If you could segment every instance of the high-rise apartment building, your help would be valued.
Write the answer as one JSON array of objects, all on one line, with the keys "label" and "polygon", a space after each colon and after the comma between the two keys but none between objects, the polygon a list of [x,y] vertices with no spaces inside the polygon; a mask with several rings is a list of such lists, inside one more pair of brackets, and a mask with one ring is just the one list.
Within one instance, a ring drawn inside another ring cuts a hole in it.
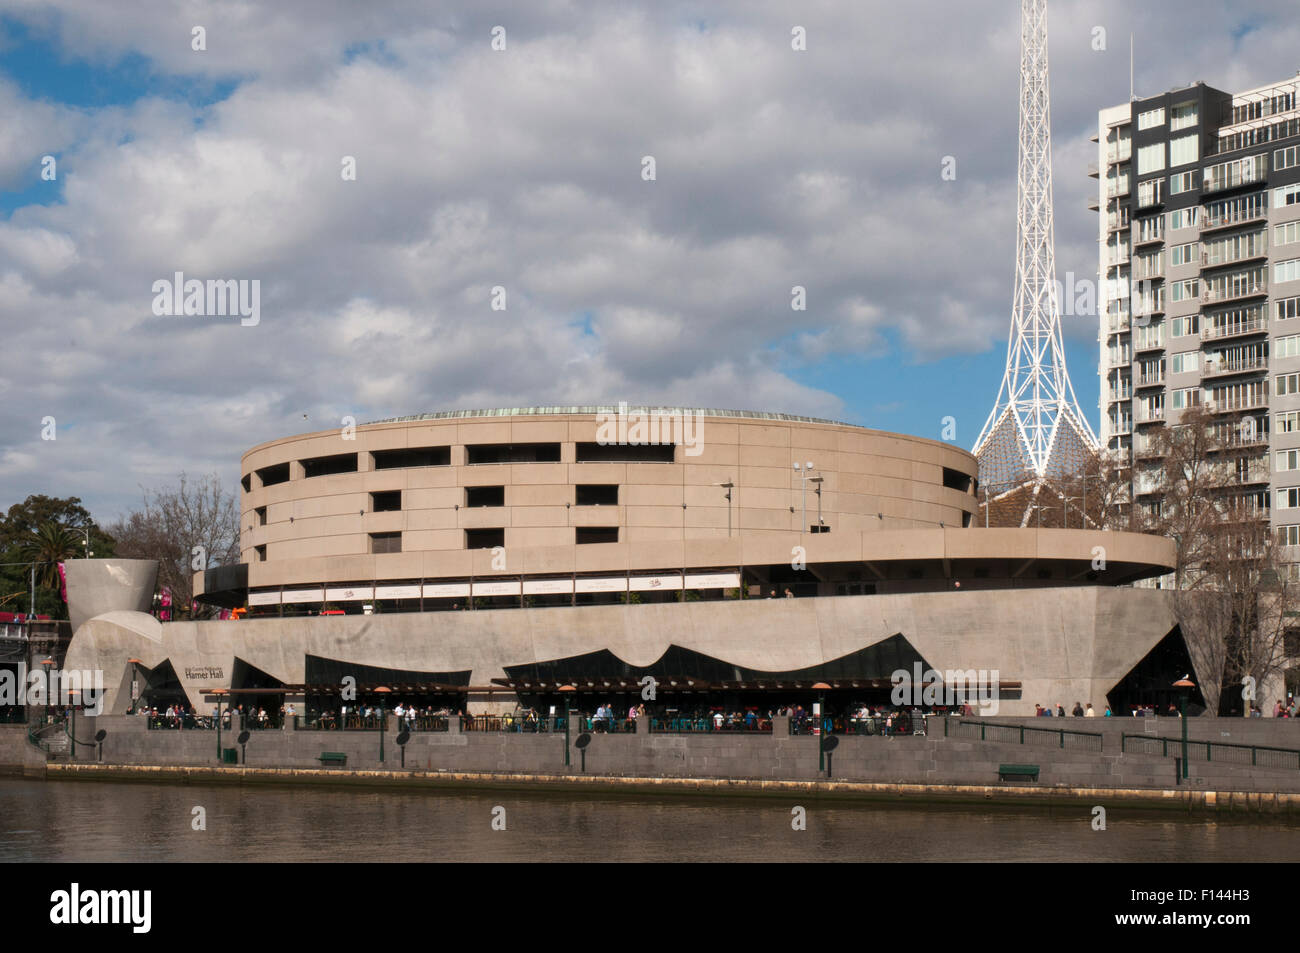
[{"label": "high-rise apartment building", "polygon": [[1243,492],[1270,514],[1271,525],[1300,542],[1300,107],[1300,77],[1232,95],[1201,83],[1100,111],[1097,131],[1099,238],[1100,441],[1131,460],[1133,501],[1140,514],[1158,512],[1152,434],[1198,404],[1223,417],[1224,436],[1239,446],[1238,474]]}]

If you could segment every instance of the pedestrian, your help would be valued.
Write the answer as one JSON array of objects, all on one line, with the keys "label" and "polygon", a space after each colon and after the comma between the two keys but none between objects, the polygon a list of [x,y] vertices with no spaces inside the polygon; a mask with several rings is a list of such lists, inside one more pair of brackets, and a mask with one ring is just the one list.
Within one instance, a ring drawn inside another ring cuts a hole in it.
[{"label": "pedestrian", "polygon": [[1084,716],[1084,711],[1082,705],[1077,700],[1073,709],[1072,714],[1073,717],[1080,717]]},{"label": "pedestrian", "polygon": [[790,588],[787,587],[784,591],[785,598],[791,599],[794,598],[794,595]]},{"label": "pedestrian", "polygon": [[1094,709],[1092,703],[1087,703],[1086,709],[1084,713],[1084,717],[1095,717],[1096,714]]}]

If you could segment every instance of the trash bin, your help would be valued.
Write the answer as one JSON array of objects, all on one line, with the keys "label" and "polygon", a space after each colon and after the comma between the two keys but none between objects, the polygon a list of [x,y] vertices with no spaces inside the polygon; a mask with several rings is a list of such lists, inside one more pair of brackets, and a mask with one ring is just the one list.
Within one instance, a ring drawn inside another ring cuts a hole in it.
[{"label": "trash bin", "polygon": [[222,752],[221,764],[238,764],[238,748],[224,748]]}]

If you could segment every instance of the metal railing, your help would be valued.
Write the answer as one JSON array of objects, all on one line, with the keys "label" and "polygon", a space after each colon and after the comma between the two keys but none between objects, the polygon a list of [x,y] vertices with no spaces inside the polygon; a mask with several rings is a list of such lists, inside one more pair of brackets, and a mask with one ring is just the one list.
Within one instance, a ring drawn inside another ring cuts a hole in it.
[{"label": "metal railing", "polygon": [[711,732],[728,733],[770,733],[772,729],[771,721],[766,718],[756,718],[752,721],[728,719],[724,718],[721,722],[711,716],[675,716],[655,717],[651,718],[651,732],[656,733],[707,733]]},{"label": "metal railing", "polygon": [[[471,732],[564,733],[564,716],[535,715],[510,713],[505,715],[459,715],[461,732]],[[601,720],[602,731],[606,721]]]},{"label": "metal railing", "polygon": [[[1194,740],[1189,739],[1187,743],[1189,760],[1196,759],[1211,763],[1223,763],[1275,768],[1290,770],[1300,770],[1300,750],[1254,745]],[[1121,751],[1169,757],[1182,757],[1182,738],[1166,738],[1147,735],[1121,734]]]},{"label": "metal railing", "polygon": [[1103,735],[1097,732],[1019,725],[1010,725],[977,720],[954,720],[945,716],[944,723],[944,737],[968,738],[997,743],[1046,746],[1064,749],[1068,748],[1099,752],[1103,750]]},{"label": "metal railing", "polygon": [[[320,714],[295,715],[293,719],[294,730],[335,730],[378,731],[381,726],[381,718],[377,715],[368,716],[349,714],[343,718],[333,712],[325,712]],[[387,716],[383,720],[386,727]]]}]

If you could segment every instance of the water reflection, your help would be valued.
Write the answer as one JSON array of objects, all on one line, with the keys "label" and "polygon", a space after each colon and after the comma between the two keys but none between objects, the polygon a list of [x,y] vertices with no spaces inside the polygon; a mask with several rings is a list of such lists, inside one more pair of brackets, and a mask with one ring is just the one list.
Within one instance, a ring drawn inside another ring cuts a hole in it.
[{"label": "water reflection", "polygon": [[[677,861],[690,860],[862,861],[1032,860],[1036,861],[1293,860],[1300,845],[1300,824],[1285,819],[1232,817],[1212,819],[1108,808],[1107,831],[1092,831],[1090,808],[1040,810],[830,803],[804,799],[617,798],[512,792],[445,793],[293,787],[177,785],[0,779],[0,861],[187,861],[202,862],[396,860],[402,861],[549,860]],[[807,808],[807,830],[791,830],[792,806]],[[196,805],[206,809],[206,832],[190,828]],[[493,807],[506,808],[506,831],[492,830]]]}]

